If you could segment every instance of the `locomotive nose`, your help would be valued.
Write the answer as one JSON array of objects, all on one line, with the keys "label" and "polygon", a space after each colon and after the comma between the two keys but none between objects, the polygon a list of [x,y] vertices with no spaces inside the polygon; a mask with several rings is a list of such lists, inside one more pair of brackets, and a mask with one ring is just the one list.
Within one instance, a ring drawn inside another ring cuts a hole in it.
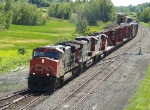
[{"label": "locomotive nose", "polygon": [[34,59],[30,61],[30,74],[35,75],[50,76],[55,76],[57,68],[57,62],[52,61],[51,59],[45,58],[37,58],[39,59]]}]

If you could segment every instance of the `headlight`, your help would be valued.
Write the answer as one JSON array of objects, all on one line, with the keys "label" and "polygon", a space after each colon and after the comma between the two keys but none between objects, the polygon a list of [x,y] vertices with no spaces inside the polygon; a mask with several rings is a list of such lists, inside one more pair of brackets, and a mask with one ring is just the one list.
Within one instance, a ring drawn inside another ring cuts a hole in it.
[{"label": "headlight", "polygon": [[42,59],[42,63],[44,63],[44,59]]},{"label": "headlight", "polygon": [[32,74],[35,75],[35,73]]},{"label": "headlight", "polygon": [[46,75],[49,76],[49,74]]}]

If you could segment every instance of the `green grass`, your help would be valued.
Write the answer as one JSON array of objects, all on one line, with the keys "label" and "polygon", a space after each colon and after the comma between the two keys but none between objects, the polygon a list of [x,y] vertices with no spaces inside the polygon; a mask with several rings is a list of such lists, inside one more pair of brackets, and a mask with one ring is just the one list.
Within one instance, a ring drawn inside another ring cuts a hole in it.
[{"label": "green grass", "polygon": [[[42,26],[29,26],[15,25],[11,25],[10,29],[5,31],[1,31],[0,34],[0,73],[6,72],[10,70],[14,69],[18,67],[18,65],[28,65],[29,63],[29,59],[31,59],[32,49],[37,47],[56,43],[59,39],[63,38],[67,38],[68,39],[73,40],[78,34],[75,33],[75,24],[68,22],[70,21],[57,19],[52,18],[52,19],[47,21],[46,25]],[[28,52],[27,54],[23,55],[18,54],[17,51],[17,50],[22,47],[25,47]],[[101,22],[100,26],[89,26],[89,28],[91,28],[98,31],[98,30],[102,30],[103,27],[108,24],[102,24]]]},{"label": "green grass", "polygon": [[150,28],[150,23],[139,22],[141,23],[141,24],[149,28]]},{"label": "green grass", "polygon": [[124,110],[150,110],[150,65],[147,70],[145,78],[144,78],[139,87],[137,91],[133,97],[133,99],[132,97],[129,101],[129,106]]},{"label": "green grass", "polygon": [[150,23],[139,22],[141,23],[141,24],[149,28],[150,28]]},{"label": "green grass", "polygon": [[51,44],[55,43],[56,39],[64,38],[65,37],[70,39],[74,39],[74,37],[73,35],[75,31],[75,25],[67,21],[63,20],[51,20],[47,22],[45,26],[27,26],[15,25],[11,25],[11,27],[10,29],[6,31],[0,32],[0,49],[2,50],[11,49],[15,49],[19,47],[23,47],[30,48],[30,49],[35,48],[35,47],[44,45]]},{"label": "green grass", "polygon": [[0,50],[0,73],[7,72],[7,71],[16,69],[18,66],[22,66],[29,65],[29,61],[31,58],[31,52],[32,54],[31,49],[28,49],[26,54],[24,55],[19,54],[18,55],[17,50]]}]

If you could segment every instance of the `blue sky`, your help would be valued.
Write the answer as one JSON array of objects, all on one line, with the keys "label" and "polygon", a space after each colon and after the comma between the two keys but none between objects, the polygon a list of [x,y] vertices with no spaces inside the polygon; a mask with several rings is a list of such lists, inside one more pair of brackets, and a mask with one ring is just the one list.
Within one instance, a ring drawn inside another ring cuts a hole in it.
[{"label": "blue sky", "polygon": [[131,4],[131,5],[135,5],[144,3],[149,2],[150,4],[150,0],[110,0],[113,2],[114,6],[127,6]]}]

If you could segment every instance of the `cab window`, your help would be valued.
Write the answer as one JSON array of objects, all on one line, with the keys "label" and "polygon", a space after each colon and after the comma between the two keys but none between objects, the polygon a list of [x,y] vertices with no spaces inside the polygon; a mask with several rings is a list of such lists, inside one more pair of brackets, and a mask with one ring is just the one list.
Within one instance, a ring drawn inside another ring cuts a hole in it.
[{"label": "cab window", "polygon": [[45,57],[53,58],[57,60],[58,58],[59,60],[59,57],[58,52],[46,52]]},{"label": "cab window", "polygon": [[44,56],[44,52],[34,51],[34,56],[33,54],[34,59],[36,57],[43,57]]}]

